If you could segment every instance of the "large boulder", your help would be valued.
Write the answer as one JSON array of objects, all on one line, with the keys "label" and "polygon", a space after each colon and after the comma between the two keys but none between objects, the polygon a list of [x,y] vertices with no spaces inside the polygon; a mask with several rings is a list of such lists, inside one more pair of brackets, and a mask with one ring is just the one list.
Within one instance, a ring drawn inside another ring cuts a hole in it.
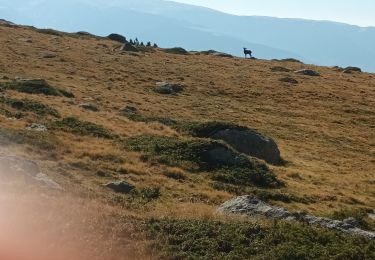
[{"label": "large boulder", "polygon": [[349,218],[342,221],[308,215],[300,212],[291,212],[283,208],[273,206],[266,203],[253,196],[240,196],[224,203],[218,208],[217,212],[223,214],[239,214],[257,218],[266,218],[290,221],[299,221],[307,224],[320,226],[326,228],[338,230],[349,234],[363,236],[375,240],[375,232],[363,230],[357,227],[357,222],[354,218]]},{"label": "large boulder", "polygon": [[127,42],[126,37],[123,36],[119,34],[113,33],[107,36],[108,39],[122,43],[126,43]]},{"label": "large boulder", "polygon": [[211,122],[194,126],[191,131],[193,135],[199,137],[216,139],[224,141],[231,146],[237,151],[257,158],[262,159],[271,164],[277,165],[282,163],[282,159],[277,145],[273,139],[262,134],[256,131],[246,127],[223,123],[217,122]]},{"label": "large boulder", "polygon": [[346,67],[343,71],[343,73],[345,73],[349,74],[355,72],[362,72],[361,68],[349,66],[350,67]]}]

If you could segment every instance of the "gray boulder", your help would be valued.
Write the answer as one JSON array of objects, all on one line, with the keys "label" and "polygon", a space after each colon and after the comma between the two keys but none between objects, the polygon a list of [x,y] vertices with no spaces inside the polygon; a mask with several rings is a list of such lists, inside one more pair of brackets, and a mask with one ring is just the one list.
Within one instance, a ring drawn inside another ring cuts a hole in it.
[{"label": "gray boulder", "polygon": [[303,70],[299,70],[295,71],[296,74],[308,76],[321,76],[319,75],[321,74],[316,71],[309,69],[301,69]]},{"label": "gray boulder", "polygon": [[116,192],[121,193],[128,193],[135,189],[135,186],[132,185],[125,181],[119,181],[117,182],[111,182],[107,184],[105,184],[106,187],[111,189]]},{"label": "gray boulder", "polygon": [[257,158],[262,159],[271,164],[278,164],[282,163],[282,161],[278,147],[274,140],[259,133],[251,129],[239,127],[225,127],[221,129],[218,129],[209,136],[214,139],[219,139],[224,141],[233,147],[237,151]]},{"label": "gray boulder", "polygon": [[349,66],[350,67],[346,67],[343,71],[343,73],[345,73],[349,74],[355,72],[360,72],[358,73],[362,72],[361,68]]},{"label": "gray boulder", "polygon": [[375,240],[375,232],[363,230],[357,227],[358,223],[355,219],[351,218],[342,221],[338,220],[334,220],[327,218],[317,217],[299,212],[293,213],[283,208],[272,206],[252,196],[240,196],[224,203],[218,208],[217,212],[223,214],[237,214],[246,215],[252,217],[278,219],[288,221],[297,221],[309,224],[310,225],[317,225],[326,228],[338,230],[349,234],[363,236],[367,238]]},{"label": "gray boulder", "polygon": [[108,34],[107,38],[113,41],[116,41],[121,43],[125,43],[127,42],[126,37],[123,36],[119,34],[113,33],[109,35]]}]

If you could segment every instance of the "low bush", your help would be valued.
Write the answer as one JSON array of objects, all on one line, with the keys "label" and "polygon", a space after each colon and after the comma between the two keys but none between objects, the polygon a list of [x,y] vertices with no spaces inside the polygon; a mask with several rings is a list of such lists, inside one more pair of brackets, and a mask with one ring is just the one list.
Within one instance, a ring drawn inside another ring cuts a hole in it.
[{"label": "low bush", "polygon": [[73,133],[75,134],[84,135],[88,135],[96,137],[105,138],[111,139],[115,137],[110,131],[104,128],[104,127],[91,122],[81,121],[76,118],[72,117],[68,117],[63,119],[62,120],[53,122],[50,127],[51,129],[60,130]]},{"label": "low bush", "polygon": [[153,248],[159,253],[161,258],[172,259],[278,259],[282,260],[299,259],[375,259],[375,242],[361,237],[350,236],[339,232],[316,227],[302,225],[294,222],[290,223],[278,222],[273,225],[260,225],[253,222],[230,222],[206,220],[162,219],[158,220],[153,219],[146,222],[141,226],[146,232],[149,239],[153,241]]},{"label": "low bush", "polygon": [[15,109],[26,112],[32,112],[41,116],[50,115],[55,117],[59,117],[60,116],[57,110],[39,102],[33,101],[26,99],[7,99],[3,97],[0,97],[0,103],[6,104],[7,105]]},{"label": "low bush", "polygon": [[13,90],[24,93],[31,94],[41,94],[49,96],[64,96],[69,98],[73,98],[74,96],[71,92],[58,88],[51,86],[44,80],[26,80],[22,81],[17,81],[5,83],[0,83],[0,88]]}]

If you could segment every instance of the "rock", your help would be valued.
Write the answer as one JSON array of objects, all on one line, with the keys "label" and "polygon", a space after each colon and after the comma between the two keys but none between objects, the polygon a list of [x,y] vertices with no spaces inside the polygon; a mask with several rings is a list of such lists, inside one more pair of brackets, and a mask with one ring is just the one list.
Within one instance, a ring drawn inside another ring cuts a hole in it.
[{"label": "rock", "polygon": [[290,221],[297,221],[309,224],[310,225],[316,225],[327,228],[341,231],[349,234],[363,236],[375,240],[375,232],[364,230],[357,228],[358,223],[355,219],[351,218],[342,221],[325,218],[317,217],[298,212],[293,213],[283,208],[272,206],[252,196],[240,196],[226,202],[219,207],[217,211],[218,213],[227,214],[240,214],[252,217],[260,217]]},{"label": "rock", "polygon": [[291,77],[287,76],[289,77],[284,77],[279,79],[279,81],[292,84],[298,84],[299,82],[295,79]]},{"label": "rock", "polygon": [[295,71],[296,74],[310,76],[320,76],[320,73],[317,72],[313,70],[307,69],[303,69],[301,70]]},{"label": "rock", "polygon": [[128,193],[135,189],[135,187],[127,182],[125,181],[119,181],[117,182],[112,182],[104,185],[106,186],[106,187],[111,189],[116,192],[121,193]]},{"label": "rock", "polygon": [[33,124],[29,124],[26,128],[26,130],[32,131],[43,132],[48,131],[47,127],[41,124],[31,123]]},{"label": "rock", "polygon": [[124,44],[120,47],[120,51],[133,52],[139,52],[139,49],[131,44],[130,43],[126,43]]},{"label": "rock", "polygon": [[158,82],[157,84],[156,82],[156,87],[154,88],[155,92],[162,94],[172,95],[180,92],[183,91],[184,87],[180,84],[176,83]]},{"label": "rock", "polygon": [[123,36],[119,34],[113,33],[107,36],[108,39],[122,43],[126,43],[127,42],[126,37]]},{"label": "rock", "polygon": [[0,181],[11,181],[17,179],[24,179],[27,184],[35,184],[41,187],[46,188],[53,190],[64,190],[61,186],[46,175],[42,173],[37,163],[33,161],[25,159],[20,157],[12,156],[0,156]]},{"label": "rock", "polygon": [[57,57],[58,56],[54,53],[50,52],[45,52],[41,54],[41,58],[49,59]]},{"label": "rock", "polygon": [[92,104],[88,103],[81,103],[80,105],[79,103],[79,107],[83,108],[83,109],[92,111],[94,112],[98,112],[99,110],[100,109],[96,106]]},{"label": "rock", "polygon": [[262,159],[269,163],[278,165],[282,163],[282,159],[277,145],[273,139],[265,136],[261,134],[254,130],[245,127],[221,123],[209,123],[205,126],[202,126],[200,131],[196,135],[199,137],[211,138],[216,139],[223,140],[237,151],[257,158]]},{"label": "rock", "polygon": [[362,70],[360,68],[356,67],[348,66],[350,67],[346,67],[343,71],[343,73],[345,73],[349,74],[355,72],[362,72]]},{"label": "rock", "polygon": [[274,66],[276,67],[272,67],[271,70],[273,72],[290,72],[291,70],[287,68],[279,66]]},{"label": "rock", "polygon": [[375,221],[375,213],[369,213],[368,216],[369,218]]}]

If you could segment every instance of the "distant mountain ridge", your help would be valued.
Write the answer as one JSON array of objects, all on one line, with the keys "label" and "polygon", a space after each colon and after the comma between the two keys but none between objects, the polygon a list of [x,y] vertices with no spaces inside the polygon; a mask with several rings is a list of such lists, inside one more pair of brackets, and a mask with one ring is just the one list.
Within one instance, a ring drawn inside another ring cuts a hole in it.
[{"label": "distant mountain ridge", "polygon": [[227,14],[206,8],[160,0],[129,0],[125,1],[81,0],[52,1],[38,0],[30,1],[15,0],[7,3],[0,4],[0,17],[18,23],[29,24],[41,27],[51,27],[66,31],[79,31],[83,30],[100,35],[106,35],[113,32],[120,33],[132,38],[137,37],[145,41],[151,40],[165,47],[172,47],[179,46],[192,50],[201,50],[214,49],[239,56],[242,55],[242,47],[252,48],[256,57],[268,59],[277,58],[296,58],[308,63],[331,66],[335,65],[344,66],[358,66],[367,71],[375,71],[375,28],[371,27],[364,28],[335,22],[302,20],[252,16],[238,16]]}]

